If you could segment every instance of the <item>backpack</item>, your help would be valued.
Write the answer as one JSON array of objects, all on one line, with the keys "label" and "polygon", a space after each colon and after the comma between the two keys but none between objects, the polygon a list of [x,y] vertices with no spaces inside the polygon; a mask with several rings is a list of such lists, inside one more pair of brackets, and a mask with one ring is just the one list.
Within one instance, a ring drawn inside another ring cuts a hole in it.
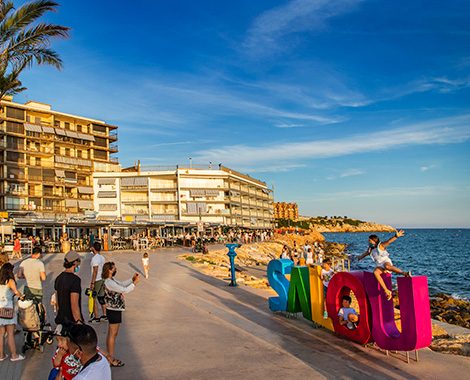
[{"label": "backpack", "polygon": [[30,300],[25,301],[18,301],[18,323],[22,326],[24,330],[35,331],[39,331],[41,328],[40,318],[35,304]]}]

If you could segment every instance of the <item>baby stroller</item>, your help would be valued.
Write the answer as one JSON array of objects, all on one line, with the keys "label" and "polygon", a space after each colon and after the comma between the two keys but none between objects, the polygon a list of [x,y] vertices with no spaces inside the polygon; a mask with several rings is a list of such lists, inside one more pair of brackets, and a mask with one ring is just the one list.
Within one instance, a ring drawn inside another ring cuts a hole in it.
[{"label": "baby stroller", "polygon": [[200,252],[204,254],[208,254],[208,250],[204,241],[202,238],[198,238],[193,248],[193,252],[196,253]]},{"label": "baby stroller", "polygon": [[36,349],[43,353],[45,343],[49,344],[53,344],[53,332],[50,324],[45,322],[46,315],[44,305],[41,303],[36,303],[31,300],[20,301],[18,303],[18,323],[22,326],[24,334],[24,343],[22,349],[23,354],[29,349]]}]

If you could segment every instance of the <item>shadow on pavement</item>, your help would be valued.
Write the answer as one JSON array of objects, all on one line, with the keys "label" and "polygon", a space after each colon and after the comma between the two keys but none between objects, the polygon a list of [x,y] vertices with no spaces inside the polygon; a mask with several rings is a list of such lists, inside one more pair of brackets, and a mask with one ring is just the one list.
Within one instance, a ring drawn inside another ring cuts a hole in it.
[{"label": "shadow on pavement", "polygon": [[[308,321],[303,319],[296,321],[290,320],[279,314],[275,314],[269,311],[267,299],[240,287],[229,287],[227,282],[211,277],[183,264],[178,264],[188,269],[193,277],[227,293],[228,297],[223,297],[215,292],[206,291],[206,295],[216,299],[224,306],[254,324],[253,327],[239,326],[250,333],[279,345],[284,350],[301,360],[315,370],[321,373],[328,378],[340,378],[345,376],[353,378],[370,378],[391,379],[402,376],[408,379],[418,379],[411,374],[391,363],[385,358],[377,357],[377,354],[372,355],[361,347],[352,342],[342,339],[323,329],[316,329]],[[393,376],[389,375],[389,371],[393,372]]]}]

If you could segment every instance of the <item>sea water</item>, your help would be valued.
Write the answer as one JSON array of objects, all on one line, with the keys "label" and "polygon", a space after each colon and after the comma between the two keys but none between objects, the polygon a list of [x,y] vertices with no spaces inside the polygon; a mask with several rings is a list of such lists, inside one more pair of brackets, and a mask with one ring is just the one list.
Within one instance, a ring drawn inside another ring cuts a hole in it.
[{"label": "sea water", "polygon": [[[389,245],[387,249],[394,265],[406,271],[411,271],[413,275],[424,275],[428,277],[429,291],[431,295],[442,292],[463,299],[470,299],[470,229],[405,229],[405,235]],[[372,259],[368,256],[359,262],[355,258],[364,252],[368,246],[368,236],[372,233],[323,233],[328,241],[348,244],[346,252],[351,258],[351,270],[366,270],[371,271],[375,268]],[[376,233],[382,242],[394,235],[391,233]]]}]

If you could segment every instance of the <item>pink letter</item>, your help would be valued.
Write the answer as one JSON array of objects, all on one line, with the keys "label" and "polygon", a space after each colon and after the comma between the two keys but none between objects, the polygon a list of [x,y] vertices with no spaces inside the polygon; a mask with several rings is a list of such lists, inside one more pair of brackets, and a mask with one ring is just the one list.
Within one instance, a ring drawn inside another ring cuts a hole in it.
[{"label": "pink letter", "polygon": [[[327,293],[327,306],[328,314],[333,321],[334,329],[336,333],[361,344],[365,344],[371,341],[370,316],[370,310],[363,281],[364,272],[358,271],[356,272],[341,272],[334,275],[330,281]],[[356,330],[350,330],[346,327],[339,324],[338,312],[341,307],[343,295],[349,295],[352,290],[358,302],[360,310],[356,310],[360,315]]]},{"label": "pink letter", "polygon": [[[365,272],[365,285],[372,311],[373,318],[372,329],[372,335],[374,340],[381,349],[390,350],[409,351],[422,348],[427,347],[431,344],[432,334],[428,288],[426,276],[406,277],[401,277],[397,278],[401,321],[401,334],[397,327],[394,318],[394,307],[392,301],[387,301],[383,292],[374,275],[371,273]],[[391,289],[391,274],[384,274],[382,276],[387,286]]]}]

